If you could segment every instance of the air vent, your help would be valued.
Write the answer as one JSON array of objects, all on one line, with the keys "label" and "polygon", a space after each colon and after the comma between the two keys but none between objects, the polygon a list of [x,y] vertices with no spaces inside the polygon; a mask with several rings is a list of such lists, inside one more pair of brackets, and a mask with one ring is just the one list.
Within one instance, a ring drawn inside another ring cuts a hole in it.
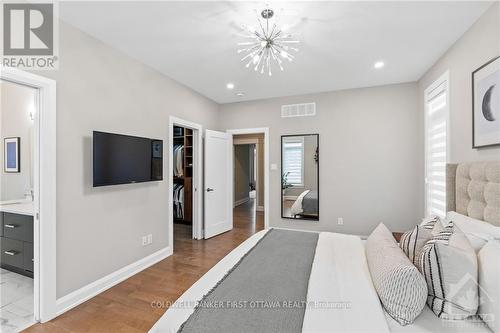
[{"label": "air vent", "polygon": [[303,104],[282,105],[281,110],[281,117],[284,118],[292,117],[296,117],[315,116],[316,114],[316,104],[314,103],[305,103]]}]

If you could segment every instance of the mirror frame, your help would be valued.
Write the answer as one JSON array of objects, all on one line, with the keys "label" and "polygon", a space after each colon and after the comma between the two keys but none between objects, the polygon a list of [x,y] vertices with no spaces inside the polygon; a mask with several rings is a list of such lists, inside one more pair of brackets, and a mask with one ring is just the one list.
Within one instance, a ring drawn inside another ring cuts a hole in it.
[{"label": "mirror frame", "polygon": [[[280,158],[281,156],[280,165],[280,203],[281,209],[280,214],[282,219],[294,220],[299,221],[305,221],[320,222],[320,176],[319,172],[320,156],[320,137],[319,133],[311,133],[309,134],[295,134],[281,135],[280,146]],[[318,217],[306,217],[296,218],[284,216],[283,209],[283,152],[283,146],[284,138],[291,137],[300,137],[303,136],[316,136],[317,142],[317,148],[318,160],[316,164],[317,180],[318,202]]]}]

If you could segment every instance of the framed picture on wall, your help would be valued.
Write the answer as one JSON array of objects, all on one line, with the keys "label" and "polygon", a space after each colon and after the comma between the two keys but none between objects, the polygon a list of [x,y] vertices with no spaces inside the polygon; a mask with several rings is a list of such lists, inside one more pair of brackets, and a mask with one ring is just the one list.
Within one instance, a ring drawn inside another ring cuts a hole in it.
[{"label": "framed picture on wall", "polygon": [[20,137],[15,137],[13,138],[4,138],[4,172],[9,173],[20,173]]},{"label": "framed picture on wall", "polygon": [[496,57],[476,70],[472,73],[473,117],[473,148],[477,148],[500,145],[500,57]]}]

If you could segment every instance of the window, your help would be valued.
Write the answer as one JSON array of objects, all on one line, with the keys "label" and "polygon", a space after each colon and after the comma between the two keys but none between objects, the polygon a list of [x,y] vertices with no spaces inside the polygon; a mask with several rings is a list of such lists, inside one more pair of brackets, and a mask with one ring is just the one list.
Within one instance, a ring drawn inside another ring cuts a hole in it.
[{"label": "window", "polygon": [[283,143],[283,169],[284,173],[287,177],[287,182],[294,186],[304,186],[304,142],[303,138],[286,138],[285,136]]},{"label": "window", "polygon": [[425,90],[425,187],[426,195],[425,199],[426,211],[426,215],[436,215],[442,217],[446,216],[446,166],[448,153],[447,152],[447,131],[448,123],[449,101],[448,73],[445,74]]}]

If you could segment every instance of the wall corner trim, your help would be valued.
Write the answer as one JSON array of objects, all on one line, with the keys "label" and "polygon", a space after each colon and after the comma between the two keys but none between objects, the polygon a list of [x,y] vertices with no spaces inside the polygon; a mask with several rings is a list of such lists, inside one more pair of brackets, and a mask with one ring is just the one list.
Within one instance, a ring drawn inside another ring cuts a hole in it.
[{"label": "wall corner trim", "polygon": [[56,303],[57,307],[57,316],[58,316],[110,288],[149,267],[166,258],[173,254],[173,251],[171,247],[166,247],[148,256],[141,259],[118,270],[83,287],[74,291],[69,294],[57,299]]}]

